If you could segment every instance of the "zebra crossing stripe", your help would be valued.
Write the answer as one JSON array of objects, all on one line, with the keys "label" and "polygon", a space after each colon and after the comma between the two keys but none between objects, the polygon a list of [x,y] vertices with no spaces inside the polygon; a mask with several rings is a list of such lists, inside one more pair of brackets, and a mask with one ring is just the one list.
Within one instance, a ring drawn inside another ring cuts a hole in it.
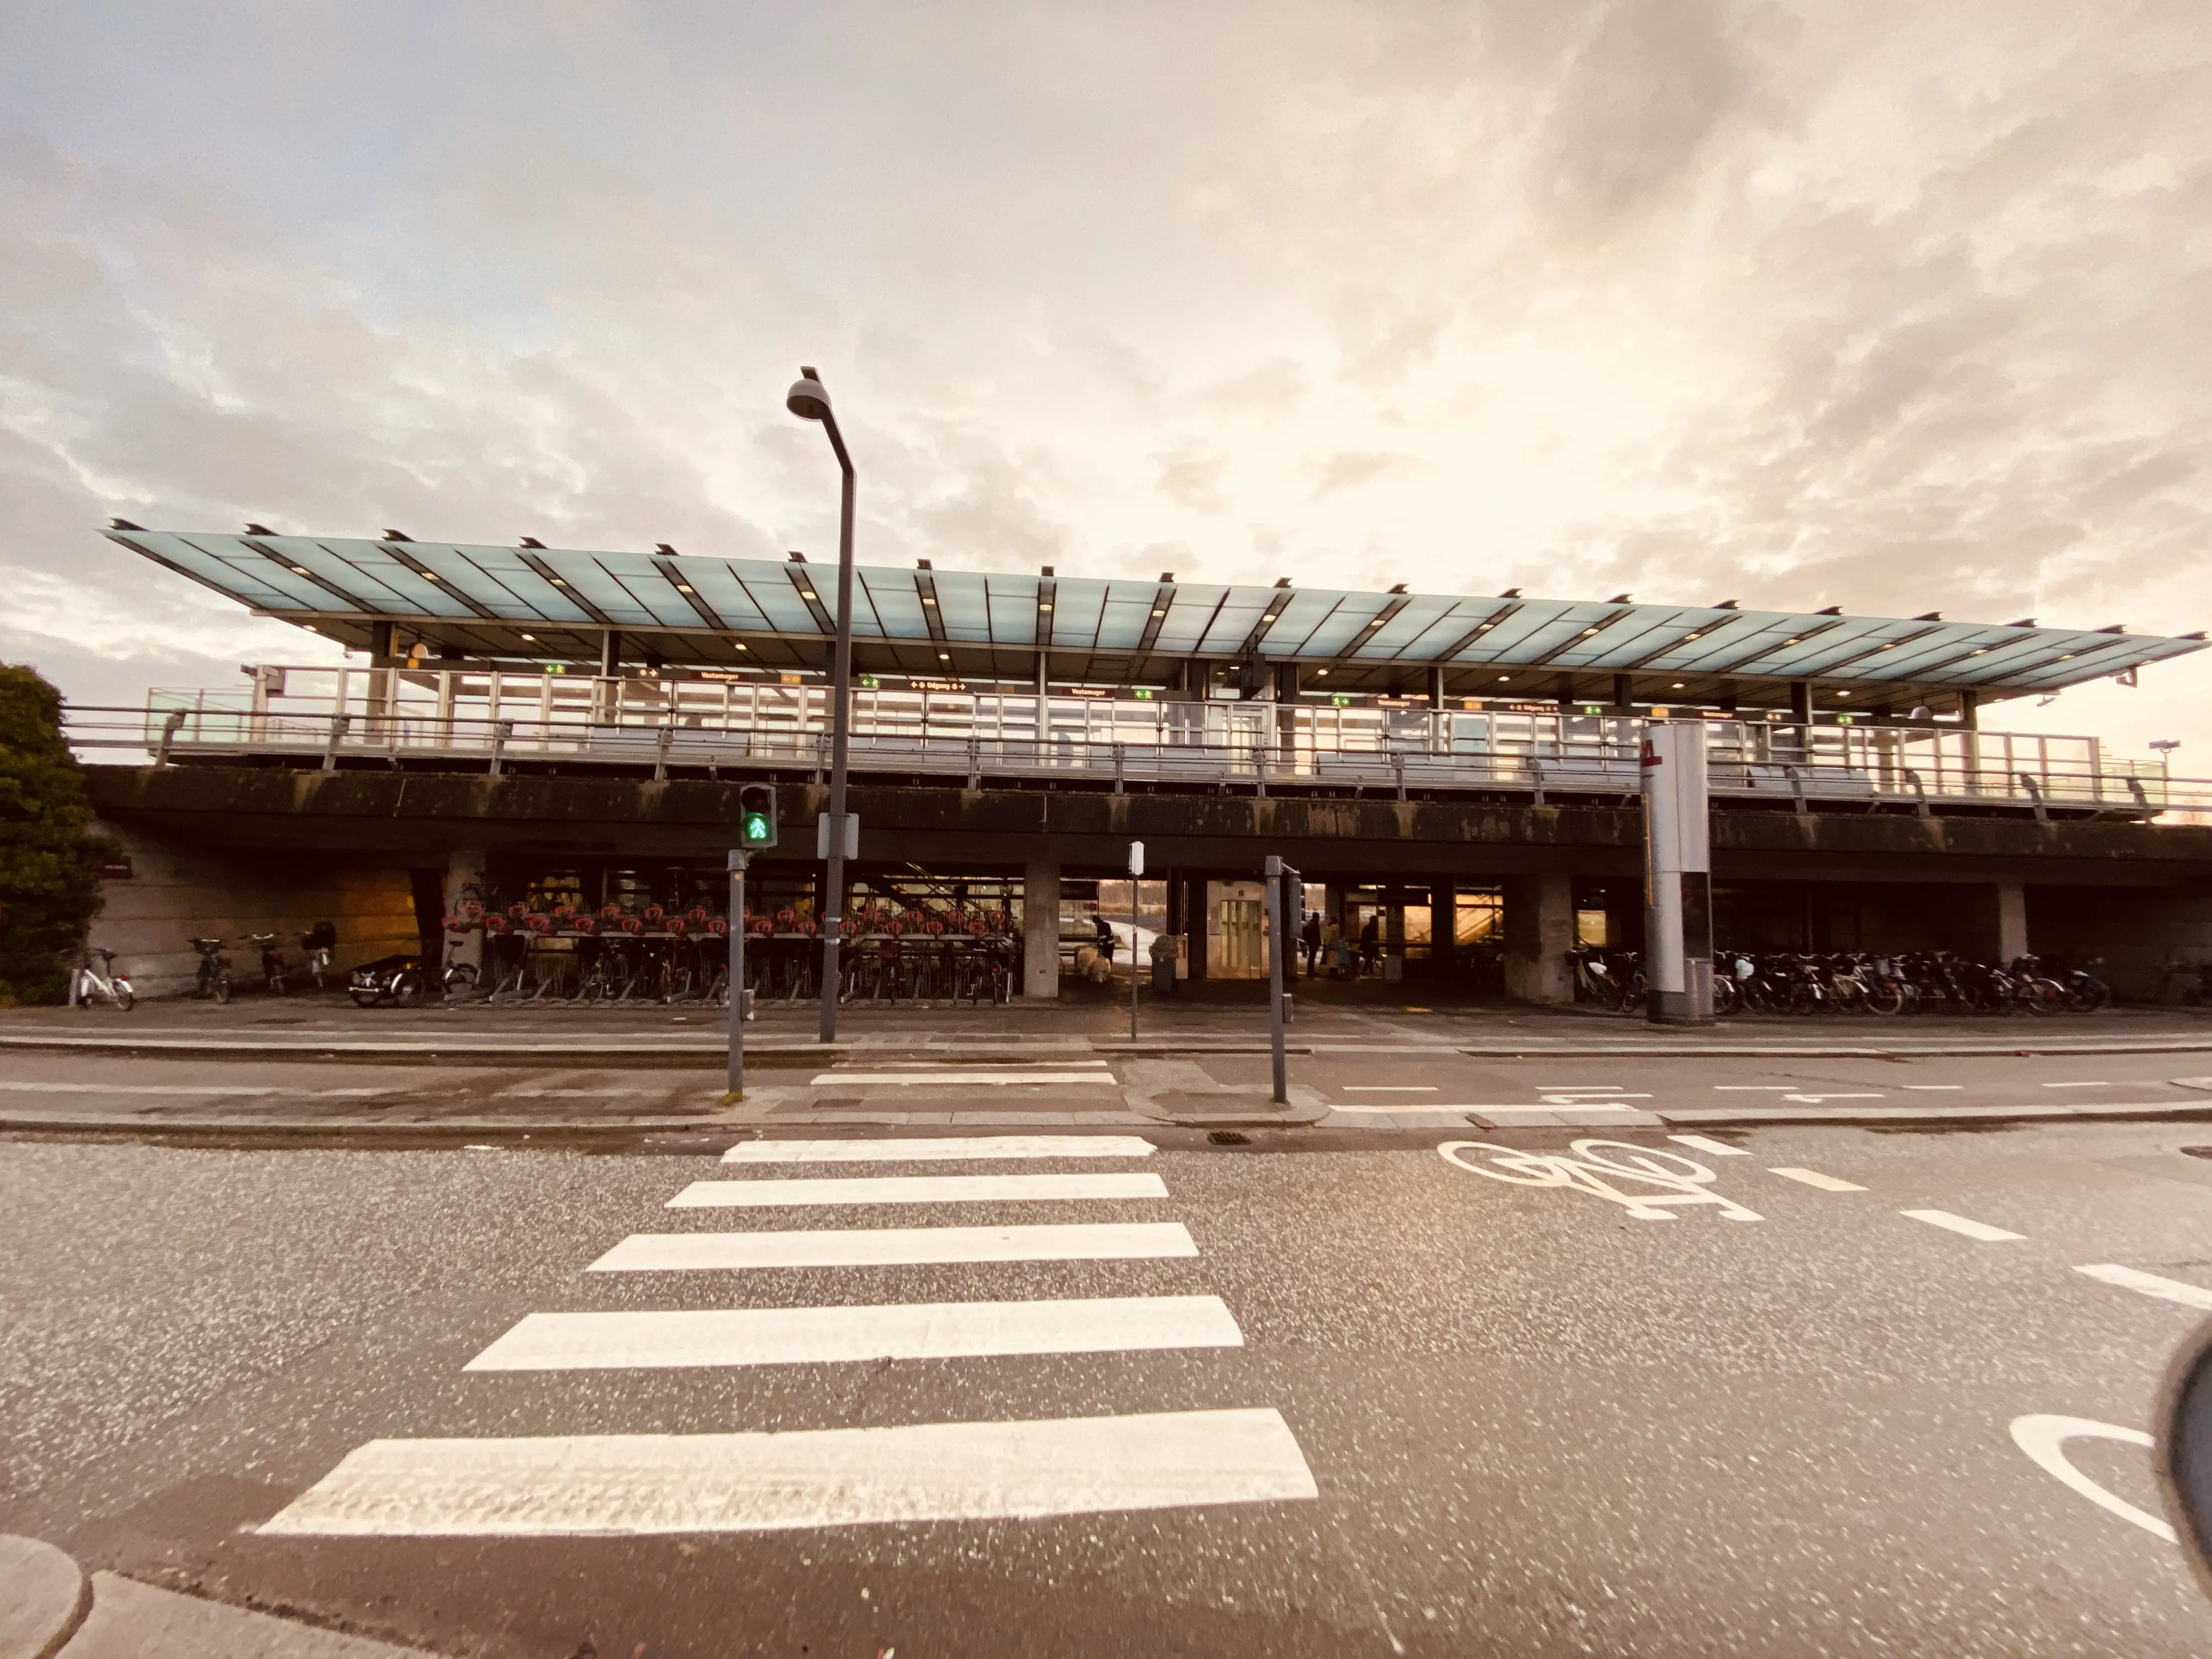
[{"label": "zebra crossing stripe", "polygon": [[1274,1409],[1228,1409],[1080,1419],[932,1424],[791,1432],[372,1441],[349,1454],[332,1472],[258,1529],[262,1534],[343,1536],[638,1534],[781,1529],[883,1522],[1012,1518],[1316,1498],[1317,1486],[1291,1430]]},{"label": "zebra crossing stripe", "polygon": [[817,1087],[836,1085],[1113,1085],[1115,1080],[1108,1071],[976,1071],[951,1069],[928,1072],[828,1072],[813,1077],[811,1085]]},{"label": "zebra crossing stripe", "polygon": [[669,1200],[668,1207],[760,1207],[1165,1198],[1166,1188],[1157,1174],[1115,1172],[983,1176],[823,1177],[696,1182]]},{"label": "zebra crossing stripe", "polygon": [[732,1146],[721,1157],[725,1164],[739,1164],[933,1161],[1148,1157],[1156,1150],[1152,1143],[1133,1135],[993,1135],[986,1136],[871,1139],[755,1140]]},{"label": "zebra crossing stripe", "polygon": [[1024,1301],[816,1306],[766,1309],[530,1313],[463,1368],[470,1371],[659,1369],[1208,1347],[1241,1347],[1242,1334],[1224,1304],[1214,1295]]},{"label": "zebra crossing stripe", "polygon": [[586,1269],[592,1272],[684,1271],[932,1264],[935,1263],[1194,1257],[1200,1253],[1186,1228],[1178,1222],[1085,1224],[635,1235],[621,1242]]}]

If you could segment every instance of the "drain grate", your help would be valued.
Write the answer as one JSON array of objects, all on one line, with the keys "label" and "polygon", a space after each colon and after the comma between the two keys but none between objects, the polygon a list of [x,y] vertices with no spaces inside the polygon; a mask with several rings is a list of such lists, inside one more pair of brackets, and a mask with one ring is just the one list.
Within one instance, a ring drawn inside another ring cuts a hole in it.
[{"label": "drain grate", "polygon": [[1211,1145],[1227,1146],[1251,1145],[1249,1136],[1234,1130],[1215,1130],[1208,1133],[1207,1139]]}]

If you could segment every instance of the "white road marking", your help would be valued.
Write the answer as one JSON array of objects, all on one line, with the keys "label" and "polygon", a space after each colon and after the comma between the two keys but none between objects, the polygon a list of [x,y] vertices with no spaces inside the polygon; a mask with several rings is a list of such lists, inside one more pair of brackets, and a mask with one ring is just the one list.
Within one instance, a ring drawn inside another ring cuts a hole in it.
[{"label": "white road marking", "polygon": [[559,1370],[704,1367],[1242,1346],[1242,1334],[1224,1302],[1213,1295],[1024,1301],[529,1314],[465,1366],[467,1371]]},{"label": "white road marking", "polygon": [[1838,1192],[1855,1192],[1868,1190],[1863,1186],[1808,1169],[1794,1167],[1771,1167],[1769,1172],[1825,1191]]},{"label": "white road marking", "polygon": [[1154,1173],[1108,1173],[842,1177],[696,1182],[669,1200],[667,1207],[769,1207],[801,1206],[984,1202],[1165,1198],[1167,1189]]},{"label": "white road marking", "polygon": [[608,1087],[605,1088],[552,1088],[532,1086],[515,1086],[499,1091],[501,1098],[609,1098],[667,1095],[672,1091],[671,1088]]},{"label": "white road marking", "polygon": [[2154,1443],[2149,1433],[2075,1417],[2048,1414],[2028,1414],[2013,1419],[2008,1430],[2016,1444],[2039,1466],[2089,1501],[2172,1544],[2177,1541],[2175,1531],[2168,1522],[2129,1504],[2090,1480],[2069,1462],[2063,1449],[2064,1441],[2077,1437],[2100,1438],[2144,1448]]},{"label": "white road marking", "polygon": [[957,1262],[1195,1257],[1200,1252],[1181,1223],[1119,1223],[1081,1224],[635,1235],[622,1241],[588,1267],[587,1272],[738,1270],[758,1268],[911,1265]]},{"label": "white road marking", "polygon": [[1690,1133],[1686,1134],[1670,1134],[1668,1139],[1714,1156],[1748,1156],[1746,1149],[1735,1146],[1700,1135]]},{"label": "white road marking", "polygon": [[1906,1217],[1955,1232],[1979,1242],[2002,1242],[2021,1240],[2025,1236],[1936,1209],[1908,1209],[1899,1212]]},{"label": "white road marking", "polygon": [[1571,1108],[1564,1107],[1560,1102],[1507,1104],[1474,1104],[1446,1108],[1442,1109],[1492,1114],[1504,1112],[1553,1112],[1564,1109],[1630,1112],[1637,1109],[1624,1103],[1618,1104],[1598,1101],[1577,1102]]},{"label": "white road marking", "polygon": [[1582,1091],[1540,1089],[1538,1092],[1548,1101],[1577,1105],[1597,1104],[1607,1100],[1649,1099],[1654,1097],[1650,1093],[1637,1093],[1619,1090],[1587,1090]]},{"label": "white road marking", "polygon": [[1817,1104],[1835,1100],[1863,1100],[1885,1098],[1884,1095],[1878,1092],[1829,1093],[1793,1092],[1783,1095],[1782,1099],[1787,1102],[1811,1104]]},{"label": "white road marking", "polygon": [[265,1534],[382,1536],[437,1535],[635,1534],[777,1529],[888,1522],[1023,1517],[1316,1498],[1316,1485],[1291,1432],[1275,1410],[1247,1408],[1055,1420],[957,1423],[775,1433],[374,1441],[351,1452],[333,1471],[258,1530]]},{"label": "white road marking", "polygon": [[1437,1085],[1344,1085],[1344,1092],[1438,1092]]},{"label": "white road marking", "polygon": [[268,1096],[285,1091],[272,1086],[195,1085],[140,1085],[95,1083],[0,1081],[0,1091],[36,1093],[86,1093],[125,1095],[183,1096]]},{"label": "white road marking", "polygon": [[[1676,1204],[1713,1204],[1728,1220],[1759,1221],[1762,1217],[1707,1188],[1715,1179],[1713,1172],[1680,1155],[1632,1144],[1587,1138],[1571,1142],[1572,1154],[1536,1152],[1474,1141],[1447,1141],[1437,1146],[1438,1155],[1458,1169],[1506,1183],[1543,1188],[1570,1188],[1624,1206],[1635,1218],[1662,1221],[1677,1218],[1666,1206]],[[1656,1191],[1624,1191],[1619,1184],[1625,1180]],[[1485,1162],[1468,1162],[1461,1153],[1483,1153]],[[1617,1162],[1608,1153],[1626,1155]]]},{"label": "white road marking", "polygon": [[1962,1091],[1966,1085],[1900,1085],[1904,1090],[1912,1091]]},{"label": "white road marking", "polygon": [[2164,1278],[2116,1264],[2079,1265],[2073,1270],[2096,1279],[2149,1296],[2202,1310],[2212,1311],[2212,1291],[2183,1281]]},{"label": "white road marking", "polygon": [[757,1164],[1149,1157],[1156,1148],[1142,1137],[1127,1135],[994,1135],[987,1136],[872,1139],[760,1140],[734,1144],[722,1155],[724,1164]]},{"label": "white road marking", "polygon": [[2094,1081],[2065,1081],[2045,1083],[2039,1085],[2047,1089],[2095,1088],[2118,1086],[2107,1081],[2098,1080]]},{"label": "white road marking", "polygon": [[1109,1073],[1087,1071],[1036,1071],[1029,1072],[921,1072],[824,1073],[811,1079],[813,1087],[839,1085],[1114,1085],[1115,1079]]}]

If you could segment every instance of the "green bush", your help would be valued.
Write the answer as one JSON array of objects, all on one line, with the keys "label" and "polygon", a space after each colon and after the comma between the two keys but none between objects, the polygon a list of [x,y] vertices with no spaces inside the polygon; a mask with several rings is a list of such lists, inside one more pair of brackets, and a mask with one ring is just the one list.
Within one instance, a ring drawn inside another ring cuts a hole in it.
[{"label": "green bush", "polygon": [[100,906],[96,872],[112,848],[87,832],[93,816],[82,774],[60,733],[59,692],[28,666],[0,665],[0,1002],[52,1003],[64,999],[70,969],[83,945],[87,926]]}]

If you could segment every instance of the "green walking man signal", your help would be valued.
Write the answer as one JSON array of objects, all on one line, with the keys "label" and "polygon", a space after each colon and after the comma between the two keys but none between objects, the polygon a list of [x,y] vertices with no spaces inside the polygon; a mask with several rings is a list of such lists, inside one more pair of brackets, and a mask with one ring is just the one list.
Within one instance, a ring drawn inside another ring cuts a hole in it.
[{"label": "green walking man signal", "polygon": [[771,785],[744,785],[740,791],[739,846],[748,851],[775,847],[778,839],[775,790]]}]

